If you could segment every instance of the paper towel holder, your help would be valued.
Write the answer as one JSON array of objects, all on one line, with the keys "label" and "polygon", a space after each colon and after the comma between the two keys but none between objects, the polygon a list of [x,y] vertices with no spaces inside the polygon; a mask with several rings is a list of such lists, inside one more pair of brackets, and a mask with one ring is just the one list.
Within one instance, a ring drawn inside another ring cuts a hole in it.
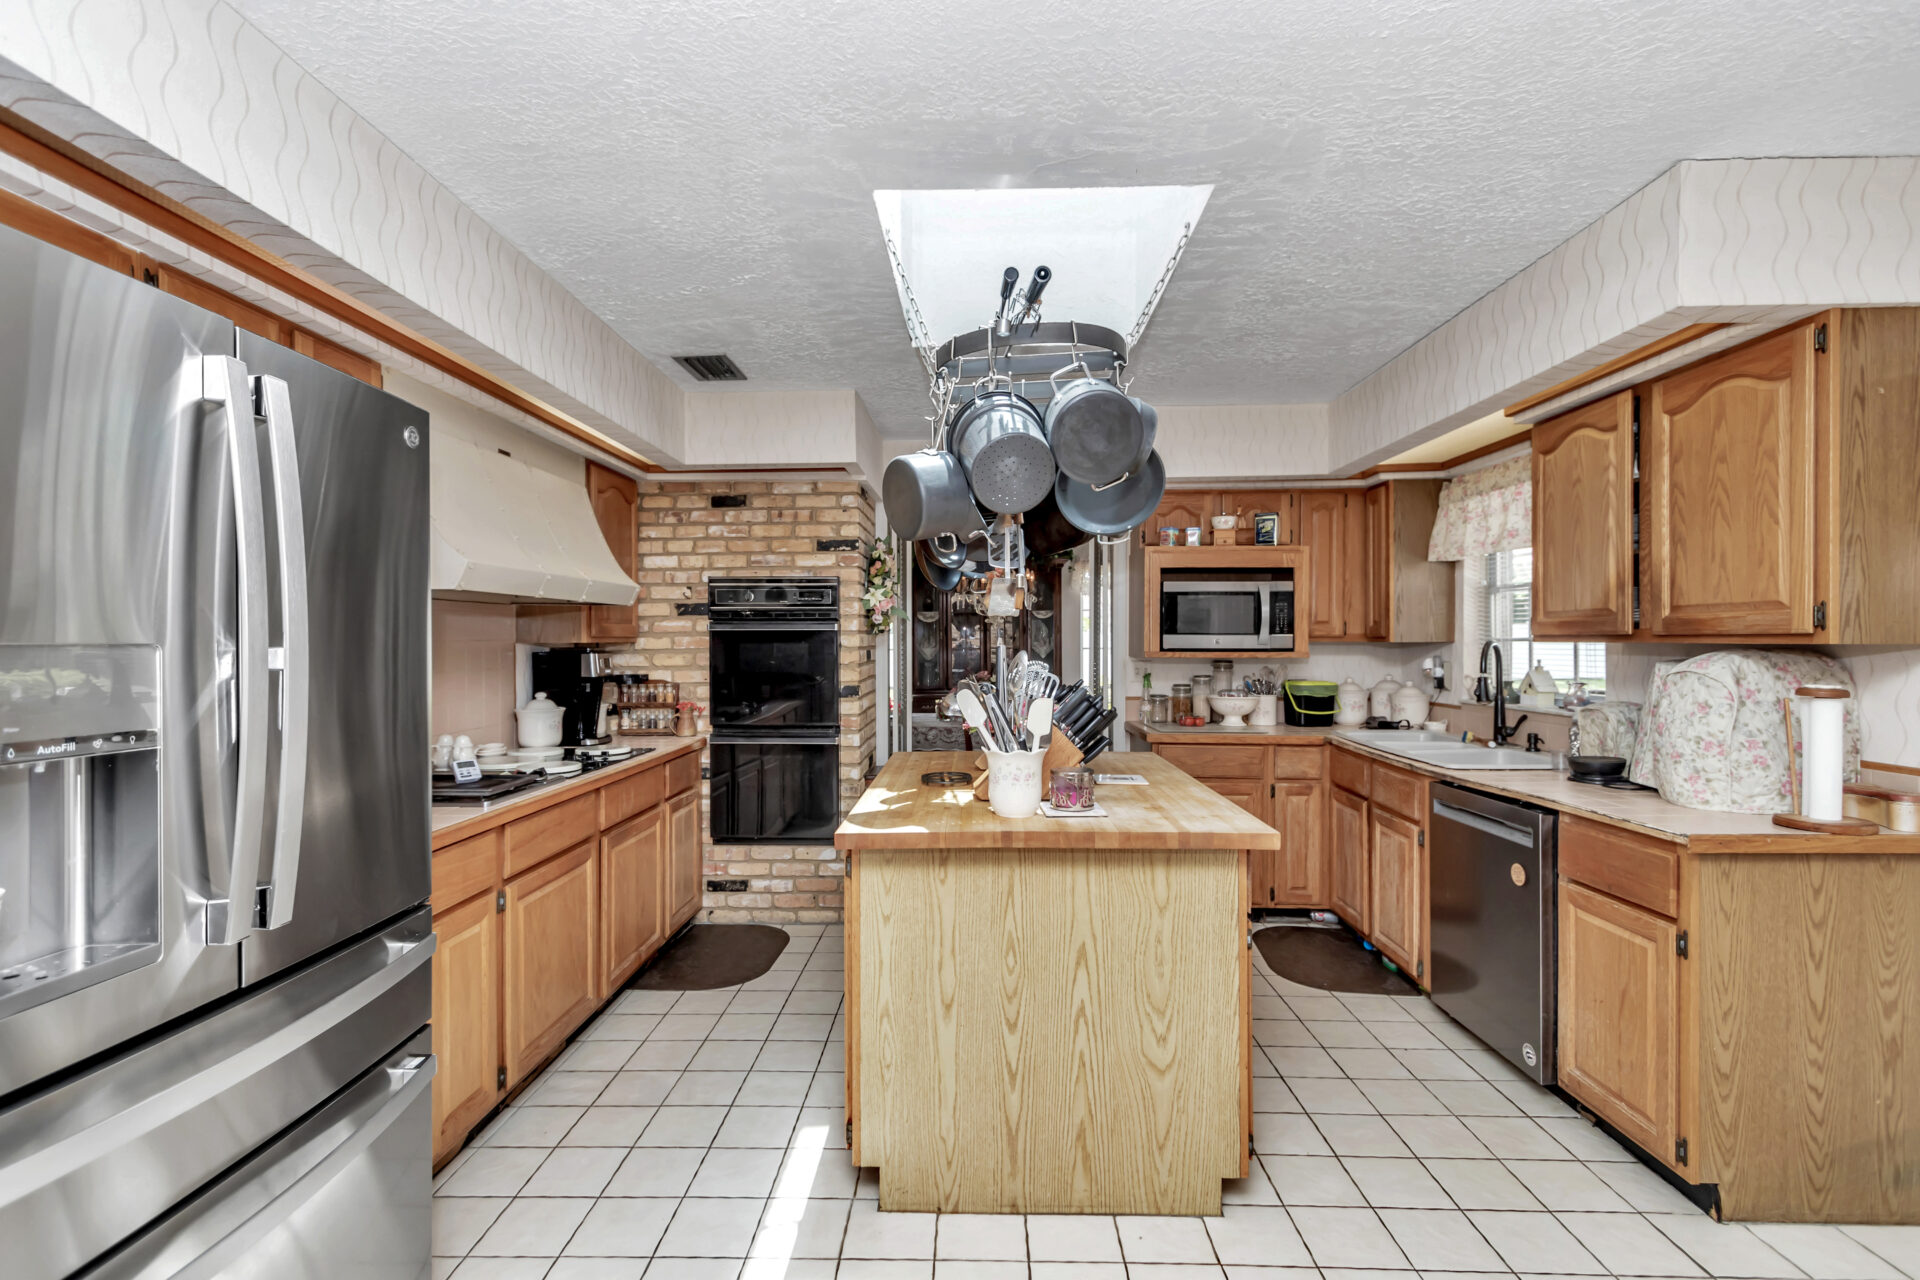
[{"label": "paper towel holder", "polygon": [[[1869,820],[1842,816],[1826,819],[1810,817],[1800,813],[1772,815],[1773,824],[1783,827],[1803,831],[1845,835],[1870,836],[1880,833],[1879,825]],[[1845,700],[1852,696],[1852,691],[1842,687],[1821,685],[1796,687],[1793,697],[1812,700]],[[1810,780],[1803,779],[1801,785],[1795,789],[1796,799],[1804,800],[1810,790]],[[1799,751],[1791,736],[1791,722],[1789,716],[1789,747],[1798,757]],[[1838,761],[1829,766],[1838,771]]]}]

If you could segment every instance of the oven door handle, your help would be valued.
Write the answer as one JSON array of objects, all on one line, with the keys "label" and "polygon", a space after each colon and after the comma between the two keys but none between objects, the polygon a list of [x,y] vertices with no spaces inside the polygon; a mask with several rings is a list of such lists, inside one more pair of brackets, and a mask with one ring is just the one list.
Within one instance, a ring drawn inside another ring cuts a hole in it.
[{"label": "oven door handle", "polygon": [[727,736],[717,728],[710,737],[710,746],[759,745],[821,746],[838,745],[840,738],[823,736],[813,737],[741,737]]},{"label": "oven door handle", "polygon": [[738,622],[715,621],[710,619],[709,634],[719,634],[753,632],[836,632],[840,628],[837,622],[819,621]]}]

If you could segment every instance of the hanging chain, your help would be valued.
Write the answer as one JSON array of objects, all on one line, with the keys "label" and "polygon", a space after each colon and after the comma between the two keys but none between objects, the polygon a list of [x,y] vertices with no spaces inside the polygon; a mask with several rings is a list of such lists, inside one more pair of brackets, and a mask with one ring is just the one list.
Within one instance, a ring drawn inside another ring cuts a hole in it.
[{"label": "hanging chain", "polygon": [[1183,225],[1183,231],[1169,259],[1151,292],[1137,321],[1127,336],[1129,350],[1140,338],[1179,261],[1190,238],[1193,223],[1189,222]]},{"label": "hanging chain", "polygon": [[[890,233],[882,233],[892,263],[892,267],[906,303],[906,317],[910,331],[910,337],[931,384],[937,384],[941,376],[932,359],[932,343],[928,329],[896,246]],[[930,395],[937,397],[937,391],[930,390]]]}]

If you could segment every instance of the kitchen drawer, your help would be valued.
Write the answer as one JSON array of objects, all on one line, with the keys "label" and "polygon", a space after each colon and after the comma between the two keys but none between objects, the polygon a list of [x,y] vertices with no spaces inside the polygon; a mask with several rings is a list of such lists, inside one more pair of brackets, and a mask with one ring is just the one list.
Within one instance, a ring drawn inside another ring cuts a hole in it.
[{"label": "kitchen drawer", "polygon": [[599,801],[597,794],[591,792],[552,806],[532,816],[506,824],[506,855],[505,876],[511,878],[550,857],[598,835]]},{"label": "kitchen drawer", "polygon": [[1154,747],[1154,753],[1196,778],[1213,779],[1254,779],[1265,781],[1267,776],[1266,746],[1161,744]]},{"label": "kitchen drawer", "polygon": [[695,750],[668,762],[665,767],[665,794],[670,796],[679,794],[697,786],[700,780],[700,753]]},{"label": "kitchen drawer", "polygon": [[664,781],[666,770],[658,767],[647,767],[628,774],[608,784],[600,790],[600,810],[599,825],[602,830],[608,830],[629,818],[658,804],[665,798]]},{"label": "kitchen drawer", "polygon": [[501,877],[502,829],[498,827],[437,850],[431,856],[431,903],[436,912],[455,907],[474,895],[493,888]]},{"label": "kitchen drawer", "polygon": [[1560,819],[1558,854],[1560,876],[1669,918],[1678,917],[1679,848],[1678,844],[1568,814]]},{"label": "kitchen drawer", "polygon": [[1272,777],[1277,780],[1294,779],[1317,779],[1323,775],[1327,748],[1320,744],[1309,746],[1273,747],[1273,766]]},{"label": "kitchen drawer", "polygon": [[1371,763],[1366,757],[1331,745],[1328,749],[1330,757],[1329,767],[1332,783],[1364,798],[1369,796]]},{"label": "kitchen drawer", "polygon": [[1377,763],[1372,766],[1368,795],[1374,806],[1392,811],[1417,823],[1425,825],[1427,785],[1423,776]]}]

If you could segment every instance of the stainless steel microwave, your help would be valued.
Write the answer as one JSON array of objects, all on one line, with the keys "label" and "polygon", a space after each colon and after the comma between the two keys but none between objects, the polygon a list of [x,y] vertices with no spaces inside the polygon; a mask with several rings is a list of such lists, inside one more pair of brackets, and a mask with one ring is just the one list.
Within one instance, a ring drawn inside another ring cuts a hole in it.
[{"label": "stainless steel microwave", "polygon": [[1260,651],[1291,652],[1294,648],[1294,585],[1291,580],[1268,577],[1239,580],[1190,580],[1167,577],[1160,582],[1160,648],[1167,651]]}]

